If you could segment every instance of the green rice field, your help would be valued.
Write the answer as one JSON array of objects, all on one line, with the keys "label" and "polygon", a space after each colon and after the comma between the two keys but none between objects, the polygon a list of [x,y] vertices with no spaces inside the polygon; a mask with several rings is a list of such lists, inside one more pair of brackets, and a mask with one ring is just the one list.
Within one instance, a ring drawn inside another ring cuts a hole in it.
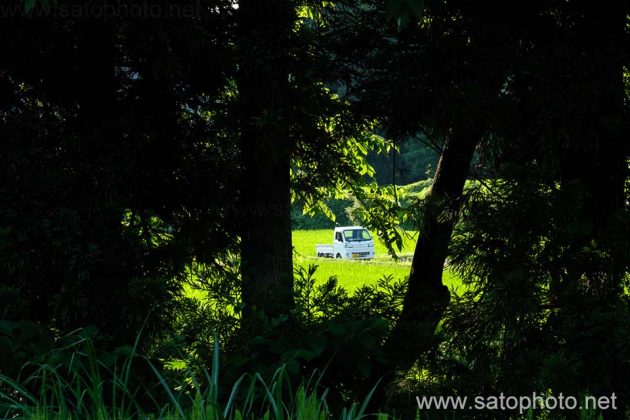
[{"label": "green rice field", "polygon": [[[384,276],[391,275],[396,279],[400,279],[409,275],[411,260],[417,237],[417,232],[407,232],[403,245],[403,249],[398,253],[399,261],[395,261],[387,252],[385,245],[375,237],[375,257],[372,261],[349,260],[342,260],[316,257],[315,248],[316,244],[332,244],[333,238],[332,228],[323,230],[293,230],[294,265],[305,267],[313,263],[318,266],[314,277],[322,282],[331,276],[337,276],[340,285],[350,291],[355,289],[365,284],[371,284],[376,282]],[[444,276],[444,282],[449,288],[459,286],[459,280],[446,270]]]},{"label": "green rice field", "polygon": [[[318,282],[323,282],[332,276],[336,276],[340,285],[350,292],[366,284],[373,284],[383,277],[391,275],[396,280],[404,278],[409,275],[413,253],[417,237],[417,232],[407,232],[404,241],[402,250],[397,253],[399,260],[395,260],[388,254],[385,245],[375,236],[375,258],[369,261],[353,260],[346,260],[316,257],[315,244],[332,244],[333,238],[333,229],[324,229],[322,230],[294,230],[292,236],[294,251],[294,265],[306,268],[310,265],[318,265],[314,277]],[[460,280],[449,271],[445,269],[443,281],[450,288],[456,288],[460,286]],[[204,296],[204,292],[185,285],[186,295],[202,300]]]}]

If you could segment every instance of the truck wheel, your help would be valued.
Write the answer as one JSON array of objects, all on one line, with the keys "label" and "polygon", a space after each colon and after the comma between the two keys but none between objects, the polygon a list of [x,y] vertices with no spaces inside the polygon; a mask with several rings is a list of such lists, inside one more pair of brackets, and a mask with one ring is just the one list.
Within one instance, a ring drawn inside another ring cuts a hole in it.
[{"label": "truck wheel", "polygon": [[340,253],[339,252],[336,256],[337,259],[341,259],[342,257]]}]

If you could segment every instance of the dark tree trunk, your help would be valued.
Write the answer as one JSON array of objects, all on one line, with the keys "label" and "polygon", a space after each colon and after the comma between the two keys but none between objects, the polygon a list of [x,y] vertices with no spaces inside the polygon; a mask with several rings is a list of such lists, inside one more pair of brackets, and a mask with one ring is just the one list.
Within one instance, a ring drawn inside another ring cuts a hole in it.
[{"label": "dark tree trunk", "polygon": [[624,270],[623,264],[616,264],[620,244],[615,242],[616,216],[625,206],[624,186],[627,175],[627,161],[629,153],[629,142],[626,135],[627,125],[624,114],[623,56],[628,53],[624,41],[624,20],[627,13],[622,2],[603,7],[586,2],[577,6],[576,15],[582,15],[567,48],[573,55],[573,79],[575,88],[570,101],[574,104],[569,120],[576,124],[566,130],[573,135],[560,157],[562,184],[578,183],[583,191],[582,232],[576,235],[573,247],[576,252],[593,242],[610,257],[585,259],[574,266],[564,283],[564,289],[573,290],[579,278],[584,276],[589,282],[588,288],[601,297],[611,296],[621,293],[621,280]]},{"label": "dark tree trunk", "polygon": [[119,144],[117,131],[114,126],[116,104],[115,53],[115,35],[113,22],[97,18],[86,18],[79,21],[78,43],[79,61],[77,79],[78,113],[79,153],[83,161],[77,181],[84,200],[82,214],[86,226],[85,239],[98,244],[100,253],[92,268],[89,279],[85,285],[89,294],[89,303],[86,316],[75,320],[78,327],[87,324],[96,324],[103,332],[116,338],[116,342],[125,342],[130,338],[124,335],[120,313],[125,311],[120,307],[119,292],[127,287],[124,276],[121,272],[120,250],[117,246],[121,228],[121,219],[122,211],[110,204],[110,199],[103,196],[109,191],[115,191],[116,187],[113,182],[104,172],[104,163]]},{"label": "dark tree trunk", "polygon": [[621,1],[612,6],[601,7],[587,2],[583,7],[584,18],[576,30],[578,36],[572,41],[579,45],[576,55],[576,91],[586,93],[575,99],[576,109],[586,110],[590,118],[584,119],[582,115],[574,115],[581,132],[575,132],[569,148],[568,165],[564,168],[567,179],[581,179],[588,193],[588,204],[586,209],[596,228],[601,227],[610,222],[609,218],[624,205],[624,184],[627,168],[626,160],[628,156],[630,141],[624,136],[627,125],[624,116],[624,90],[623,71],[624,59],[628,53],[624,32],[625,18],[628,12]]},{"label": "dark tree trunk", "polygon": [[407,292],[399,319],[385,345],[385,350],[393,359],[395,368],[402,370],[409,369],[418,356],[430,348],[434,342],[434,332],[449,301],[450,295],[448,289],[442,282],[443,269],[452,233],[459,214],[463,197],[463,191],[476,145],[480,139],[479,131],[459,128],[453,130],[446,142],[423,212],[422,226],[414,253]]},{"label": "dark tree trunk", "polygon": [[[452,233],[462,205],[464,188],[475,149],[480,139],[480,130],[462,128],[452,129],[446,141],[422,215],[422,226],[414,253],[407,291],[399,319],[387,338],[383,346],[383,352],[388,356],[389,366],[376,364],[370,379],[371,384],[380,379],[385,389],[389,390],[396,378],[396,372],[409,370],[420,355],[431,349],[435,343],[435,330],[449,302],[450,296],[449,290],[442,282],[443,268],[446,260]],[[381,409],[388,399],[386,393],[376,393],[371,402],[372,409]]]},{"label": "dark tree trunk", "polygon": [[256,0],[246,0],[239,3],[240,47],[240,63],[238,84],[241,110],[241,126],[242,174],[240,202],[238,208],[241,230],[241,257],[242,295],[244,307],[243,319],[245,323],[253,319],[257,310],[272,318],[289,313],[293,306],[293,277],[290,211],[290,161],[292,144],[286,116],[287,108],[289,70],[288,66],[290,38],[295,20],[295,11],[289,2],[278,0],[263,2]]},{"label": "dark tree trunk", "polygon": [[[623,56],[628,57],[628,47],[624,37],[625,18],[629,10],[624,10],[624,2],[614,2],[604,5],[587,2],[575,2],[573,12],[577,21],[566,38],[556,49],[569,52],[569,71],[555,73],[552,77],[571,80],[571,89],[567,92],[569,107],[562,119],[569,122],[569,126],[561,126],[562,134],[569,133],[560,153],[560,181],[563,189],[580,187],[579,202],[574,205],[572,227],[566,248],[566,268],[550,285],[549,293],[557,308],[548,319],[547,329],[577,362],[579,376],[590,379],[586,382],[590,393],[603,395],[620,389],[627,381],[622,369],[615,369],[623,365],[623,357],[610,349],[616,345],[617,325],[610,321],[618,316],[617,304],[621,301],[625,309],[623,279],[627,266],[628,239],[621,215],[625,206],[624,185],[627,174],[627,160],[629,155],[628,124],[624,109]],[[622,418],[626,410],[623,405],[617,411],[610,413],[610,418]]]},{"label": "dark tree trunk", "polygon": [[99,19],[86,18],[80,22],[79,41],[80,69],[77,82],[81,121],[86,125],[85,129],[98,133],[103,129],[103,120],[109,117],[114,110],[115,96],[115,89],[114,64],[115,59],[114,32],[113,23]]}]

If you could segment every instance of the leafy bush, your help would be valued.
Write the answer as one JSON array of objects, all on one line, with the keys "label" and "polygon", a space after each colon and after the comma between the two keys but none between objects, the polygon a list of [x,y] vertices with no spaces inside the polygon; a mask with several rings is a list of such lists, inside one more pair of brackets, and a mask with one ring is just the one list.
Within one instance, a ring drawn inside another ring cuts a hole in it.
[{"label": "leafy bush", "polygon": [[41,361],[41,357],[52,349],[54,343],[45,330],[38,325],[27,321],[17,322],[12,322],[0,320],[0,372],[11,377],[17,377],[25,363],[33,361]]},{"label": "leafy bush", "polygon": [[195,271],[197,293],[205,298],[201,301],[191,300],[188,313],[183,313],[177,325],[178,334],[160,345],[155,352],[161,359],[189,360],[189,369],[202,377],[203,368],[212,364],[209,350],[213,344],[216,330],[219,334],[222,350],[223,381],[234,384],[245,372],[256,372],[265,377],[271,376],[281,365],[294,382],[299,382],[315,371],[321,371],[320,383],[328,388],[328,399],[332,412],[338,412],[347,402],[368,391],[373,380],[372,372],[376,366],[387,365],[387,357],[381,352],[381,343],[400,310],[405,288],[405,281],[386,277],[374,285],[364,286],[350,294],[332,277],[322,284],[315,284],[316,266],[296,269],[295,284],[296,307],[292,314],[276,319],[262,319],[255,330],[244,330],[240,323],[240,291],[238,277],[237,262],[225,260],[219,267],[197,267]]},{"label": "leafy bush", "polygon": [[454,296],[440,330],[444,340],[437,365],[433,365],[433,374],[451,378],[442,385],[467,395],[496,394],[525,395],[534,391],[570,395],[609,395],[614,392],[621,401],[630,401],[630,389],[626,380],[630,367],[630,329],[630,300],[623,291],[624,275],[630,258],[628,242],[628,215],[620,214],[616,231],[601,235],[598,243],[581,240],[590,228],[582,216],[583,189],[577,184],[556,185],[537,178],[528,172],[526,177],[520,172],[472,190],[465,211],[464,221],[457,226],[451,247],[450,266],[457,269],[468,289],[464,294]]}]

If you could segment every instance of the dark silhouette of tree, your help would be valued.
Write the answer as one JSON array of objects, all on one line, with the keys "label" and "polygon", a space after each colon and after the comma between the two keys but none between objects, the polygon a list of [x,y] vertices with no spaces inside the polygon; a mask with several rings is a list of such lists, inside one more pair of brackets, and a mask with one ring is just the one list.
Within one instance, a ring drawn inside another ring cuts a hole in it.
[{"label": "dark silhouette of tree", "polygon": [[243,303],[246,317],[252,322],[252,312],[256,309],[271,317],[289,313],[293,306],[293,274],[290,215],[290,163],[296,139],[290,130],[291,122],[287,121],[289,92],[289,79],[292,30],[296,23],[296,9],[291,2],[282,0],[269,2],[253,1],[239,2],[239,72],[238,81],[240,116],[242,178],[240,195],[242,216],[241,239],[241,262]]},{"label": "dark silhouette of tree", "polygon": [[[160,19],[128,19],[124,16],[96,16],[85,14],[63,15],[55,8],[68,5],[36,4],[31,15],[2,18],[2,46],[6,59],[2,63],[2,167],[0,225],[3,231],[1,262],[2,301],[9,319],[32,319],[60,334],[93,323],[116,343],[131,343],[144,324],[146,336],[166,333],[175,314],[185,266],[193,256],[203,261],[235,244],[225,232],[230,229],[214,203],[230,203],[230,173],[217,177],[234,148],[225,143],[225,131],[217,117],[212,128],[206,123],[208,114],[221,115],[228,101],[221,97],[231,65],[225,18],[233,10],[228,2],[209,2],[194,15]],[[164,2],[160,10],[167,11],[170,3]]]}]

